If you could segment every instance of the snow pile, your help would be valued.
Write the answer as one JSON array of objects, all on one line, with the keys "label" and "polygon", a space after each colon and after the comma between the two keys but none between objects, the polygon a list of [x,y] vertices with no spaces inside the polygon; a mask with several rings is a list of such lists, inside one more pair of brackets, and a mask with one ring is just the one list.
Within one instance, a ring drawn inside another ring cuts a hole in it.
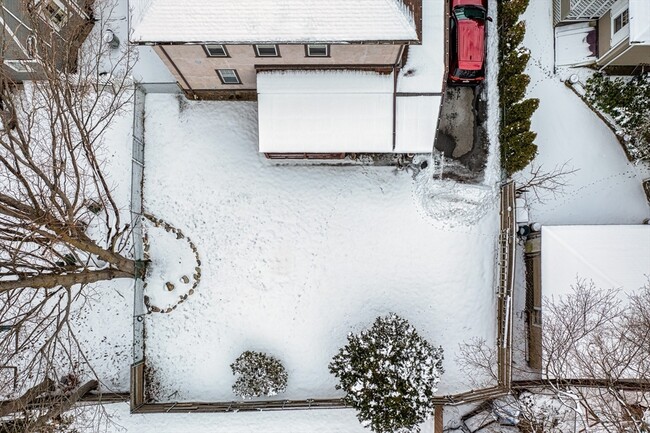
[{"label": "snow pile", "polygon": [[424,212],[441,224],[451,227],[469,225],[480,220],[494,208],[495,204],[499,199],[497,188],[484,185],[477,185],[465,184],[450,180],[442,180],[438,178],[433,164],[429,164],[416,178],[416,194]]}]

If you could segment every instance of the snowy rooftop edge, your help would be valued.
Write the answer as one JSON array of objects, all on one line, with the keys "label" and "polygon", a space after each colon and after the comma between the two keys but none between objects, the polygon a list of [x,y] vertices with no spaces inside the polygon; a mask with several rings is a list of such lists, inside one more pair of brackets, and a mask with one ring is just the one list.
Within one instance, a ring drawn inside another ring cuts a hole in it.
[{"label": "snowy rooftop edge", "polygon": [[650,1],[646,0],[629,0],[630,30],[630,42],[634,44],[650,45]]},{"label": "snowy rooftop edge", "polygon": [[173,0],[132,0],[131,5],[132,42],[220,42],[224,43],[265,42],[324,42],[389,41],[393,40],[414,41],[418,39],[412,11],[400,0],[330,0],[326,2],[319,0],[250,0],[228,1],[189,0],[183,3]]},{"label": "snowy rooftop edge", "polygon": [[592,280],[596,286],[603,289],[616,288],[625,291],[633,291],[639,289],[650,276],[650,225],[586,225],[564,226],[543,226],[542,231],[542,292],[544,296],[560,296],[570,293],[571,285],[575,285],[578,278]]}]

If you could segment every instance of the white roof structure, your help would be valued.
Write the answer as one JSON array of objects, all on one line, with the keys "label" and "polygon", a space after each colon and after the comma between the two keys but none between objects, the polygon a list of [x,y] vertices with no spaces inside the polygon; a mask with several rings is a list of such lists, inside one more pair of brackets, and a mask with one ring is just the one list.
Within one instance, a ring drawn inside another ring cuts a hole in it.
[{"label": "white roof structure", "polygon": [[560,296],[570,293],[571,287],[579,279],[592,280],[596,287],[603,289],[616,288],[628,293],[638,289],[645,284],[650,276],[650,225],[602,225],[598,226],[543,226],[542,231],[542,288],[544,297]]},{"label": "white roof structure", "polygon": [[391,153],[393,145],[393,93],[394,81],[393,74],[355,71],[283,71],[261,72],[257,75],[259,137],[259,152],[270,153]]},{"label": "white roof structure", "polygon": [[440,0],[422,0],[422,44],[409,46],[406,64],[402,69],[397,82],[396,115],[396,130],[395,153],[432,153],[442,98],[443,84],[445,80],[445,2]]},{"label": "white roof structure", "polygon": [[133,31],[132,42],[217,42],[226,43],[263,42],[339,42],[396,40],[409,41],[417,40],[416,26],[410,9],[400,0],[193,0],[132,0],[130,6],[132,10],[131,25]]},{"label": "white roof structure", "polygon": [[441,96],[398,96],[396,99],[396,132],[395,153],[431,153],[433,150],[441,101]]},{"label": "white roof structure", "polygon": [[633,44],[650,45],[650,0],[629,0],[630,32],[630,43]]}]

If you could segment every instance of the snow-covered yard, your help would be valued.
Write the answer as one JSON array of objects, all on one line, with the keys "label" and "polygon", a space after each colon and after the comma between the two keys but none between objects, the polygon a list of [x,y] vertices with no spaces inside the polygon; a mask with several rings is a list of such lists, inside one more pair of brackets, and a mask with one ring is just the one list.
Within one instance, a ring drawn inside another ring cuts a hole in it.
[{"label": "snow-covered yard", "polygon": [[642,179],[650,177],[650,169],[629,163],[614,134],[562,81],[574,73],[583,74],[587,70],[566,68],[554,71],[552,5],[542,1],[532,1],[523,17],[527,25],[527,30],[524,45],[531,50],[531,58],[526,71],[532,77],[527,96],[540,99],[540,105],[532,120],[532,130],[539,134],[536,141],[539,153],[534,163],[549,170],[568,161],[568,166],[580,170],[567,178],[569,184],[564,194],[557,197],[548,196],[544,204],[534,203],[531,210],[531,218],[544,224],[638,224],[650,216],[650,210],[642,188]]},{"label": "snow-covered yard", "polygon": [[[176,95],[148,95],[146,101],[145,210],[181,231],[186,238],[176,239],[150,223],[148,233],[152,263],[145,293],[153,305],[169,306],[170,297],[176,299],[188,293],[191,286],[181,278],[195,274],[196,260],[186,239],[195,243],[200,259],[200,283],[194,292],[171,313],[153,313],[146,317],[146,359],[158,384],[158,401],[219,401],[235,399],[230,388],[234,380],[229,366],[243,350],[266,351],[282,360],[289,374],[288,390],[281,398],[321,398],[341,396],[326,366],[351,331],[358,331],[370,325],[375,317],[392,311],[406,318],[430,341],[445,348],[445,370],[438,394],[450,394],[468,389],[455,361],[458,344],[474,336],[495,340],[494,272],[498,218],[497,201],[494,197],[476,211],[474,220],[466,221],[446,209],[462,209],[464,189],[433,193],[428,169],[416,175],[390,167],[322,165],[268,161],[257,150],[256,103],[192,102]],[[164,283],[174,283],[171,293]],[[434,184],[442,191],[442,181]]]}]

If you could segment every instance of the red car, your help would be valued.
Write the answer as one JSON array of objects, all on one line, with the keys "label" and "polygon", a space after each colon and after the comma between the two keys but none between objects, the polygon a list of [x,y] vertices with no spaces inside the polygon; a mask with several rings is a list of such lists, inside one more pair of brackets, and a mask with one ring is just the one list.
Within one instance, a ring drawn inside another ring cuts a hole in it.
[{"label": "red car", "polygon": [[477,85],[485,79],[486,27],[485,21],[492,21],[487,16],[487,0],[451,0],[450,40],[449,53],[449,84],[454,85]]}]

